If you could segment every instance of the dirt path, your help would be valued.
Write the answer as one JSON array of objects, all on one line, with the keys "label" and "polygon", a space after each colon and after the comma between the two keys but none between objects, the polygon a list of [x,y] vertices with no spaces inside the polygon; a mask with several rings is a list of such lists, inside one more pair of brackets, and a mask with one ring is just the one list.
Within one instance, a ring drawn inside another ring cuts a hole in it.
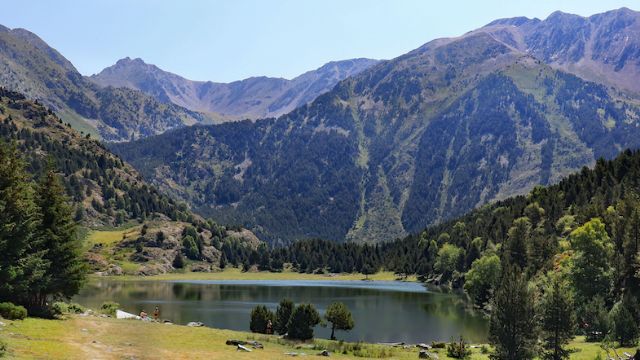
[{"label": "dirt path", "polygon": [[84,318],[76,318],[72,320],[74,322],[73,333],[65,337],[68,344],[77,348],[82,351],[86,359],[104,360],[119,359],[141,359],[140,350],[138,347],[134,347],[132,342],[127,343],[123,340],[129,335],[123,332],[121,326],[115,332],[112,323],[103,321],[90,317]]}]

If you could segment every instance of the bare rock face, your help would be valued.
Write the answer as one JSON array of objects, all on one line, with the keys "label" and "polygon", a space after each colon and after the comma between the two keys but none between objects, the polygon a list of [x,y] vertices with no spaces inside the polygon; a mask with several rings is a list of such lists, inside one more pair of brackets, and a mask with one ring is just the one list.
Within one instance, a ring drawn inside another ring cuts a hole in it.
[{"label": "bare rock face", "polygon": [[137,275],[145,276],[149,276],[167,273],[168,272],[173,269],[170,264],[165,264],[155,263],[157,264],[153,264],[141,266],[137,272]]},{"label": "bare rock face", "polygon": [[104,273],[104,275],[111,276],[119,276],[124,274],[123,270],[120,266],[113,264],[109,264],[108,268]]},{"label": "bare rock face", "polygon": [[220,250],[219,250],[212,246],[205,246],[202,251],[202,255],[203,259],[204,260],[210,263],[219,263],[221,254]]},{"label": "bare rock face", "polygon": [[103,256],[97,253],[93,252],[87,252],[85,255],[85,259],[89,266],[89,268],[96,271],[101,270],[107,268],[109,264]]},{"label": "bare rock face", "polygon": [[210,264],[202,263],[198,263],[200,264],[196,264],[192,265],[190,270],[193,272],[211,272],[212,270],[212,268]]},{"label": "bare rock face", "polygon": [[260,243],[261,243],[257,236],[251,231],[247,229],[243,229],[238,231],[228,230],[227,233],[227,237],[234,239],[240,240],[253,249],[257,249]]}]

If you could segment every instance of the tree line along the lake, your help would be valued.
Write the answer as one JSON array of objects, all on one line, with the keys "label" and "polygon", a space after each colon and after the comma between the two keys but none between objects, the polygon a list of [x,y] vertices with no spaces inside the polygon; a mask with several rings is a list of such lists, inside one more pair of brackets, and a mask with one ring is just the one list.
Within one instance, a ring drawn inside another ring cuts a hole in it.
[{"label": "tree line along the lake", "polygon": [[[313,304],[303,304],[295,305],[290,299],[283,299],[279,304],[275,313],[271,311],[264,305],[258,305],[251,311],[250,318],[250,331],[258,333],[283,335],[290,339],[297,340],[308,340],[313,338],[314,334],[313,328],[318,324],[327,325],[323,321]],[[350,331],[355,325],[350,311],[344,303],[338,302],[334,302],[327,307],[324,317],[325,321],[331,324],[331,340],[336,340],[335,331],[337,330]]]}]

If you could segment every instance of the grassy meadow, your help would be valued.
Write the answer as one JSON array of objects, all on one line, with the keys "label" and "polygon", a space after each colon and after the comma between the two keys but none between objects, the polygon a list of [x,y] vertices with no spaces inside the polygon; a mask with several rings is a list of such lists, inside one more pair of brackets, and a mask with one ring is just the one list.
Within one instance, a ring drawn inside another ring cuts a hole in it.
[{"label": "grassy meadow", "polygon": [[[287,353],[303,353],[314,358],[321,351],[325,349],[331,352],[331,357],[341,359],[418,359],[418,349],[414,347],[405,348],[363,343],[347,343],[318,339],[304,343],[288,341],[278,337],[202,327],[198,328],[183,326],[90,316],[72,315],[63,320],[49,320],[30,318],[20,321],[9,321],[3,320],[4,326],[0,326],[0,336],[7,344],[7,358],[24,359],[216,359],[220,360],[251,359],[267,360],[288,358]],[[570,358],[576,360],[594,360],[600,354],[602,359],[607,358],[606,353],[597,343],[585,343],[583,338],[579,337],[570,346],[574,351]],[[246,340],[256,340],[264,344],[264,349],[256,349],[251,352],[238,352],[234,346],[225,345],[227,339]],[[480,346],[476,345],[472,350],[471,360],[489,360],[488,355],[482,353]],[[431,350],[441,359],[449,359],[444,349]],[[633,348],[616,349],[619,355],[624,352],[635,353]]]}]

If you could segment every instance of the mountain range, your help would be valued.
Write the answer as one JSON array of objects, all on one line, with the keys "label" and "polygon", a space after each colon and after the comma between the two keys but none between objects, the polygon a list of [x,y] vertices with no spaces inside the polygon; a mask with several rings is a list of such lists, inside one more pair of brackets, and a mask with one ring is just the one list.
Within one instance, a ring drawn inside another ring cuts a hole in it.
[{"label": "mountain range", "polygon": [[640,100],[638,84],[640,13],[624,8],[586,17],[556,12],[544,20],[523,18],[501,19],[456,38],[436,39],[408,53],[387,61],[359,59],[331,63],[291,80],[260,77],[226,84],[190,81],[138,60],[124,59],[96,75],[83,78],[67,60],[32,33],[21,29],[0,28],[0,84],[23,92],[59,112],[64,121],[111,142],[111,149],[129,162],[162,192],[189,204],[194,211],[226,223],[239,223],[275,245],[303,238],[318,238],[376,243],[400,237],[454,217],[486,203],[525,193],[537,185],[551,184],[602,157],[611,158],[623,149],[640,147]]},{"label": "mountain range", "polygon": [[37,99],[52,109],[76,129],[107,141],[128,141],[158,134],[170,129],[201,123],[208,123],[281,114],[312,100],[317,96],[329,90],[339,81],[375,63],[374,60],[358,59],[329,63],[317,70],[306,73],[292,80],[259,77],[228,84],[205,82],[193,82],[163,71],[152,65],[145,64],[140,60],[123,60],[93,77],[82,76],[68,60],[36,35],[24,29],[10,29],[0,25],[0,86],[17,91],[32,99]]},{"label": "mountain range", "polygon": [[164,103],[172,103],[191,110],[206,113],[219,122],[231,120],[257,119],[280,116],[312,101],[319,95],[328,91],[339,81],[357,74],[376,63],[378,61],[364,58],[330,62],[315,70],[307,72],[291,80],[281,78],[255,77],[229,83],[216,83],[209,81],[193,81],[165,71],[138,58],[134,59],[126,58],[120,60],[114,65],[89,78],[92,81],[101,86],[123,87],[141,91]]},{"label": "mountain range", "polygon": [[556,12],[544,20],[520,18],[499,20],[460,37],[434,40],[404,55],[377,64],[342,81],[312,102],[276,119],[180,129],[155,137],[112,146],[115,151],[133,164],[160,189],[191,204],[199,212],[229,222],[241,223],[275,244],[304,238],[376,242],[393,239],[464,213],[483,204],[528,191],[536,185],[553,183],[602,157],[611,158],[624,148],[640,146],[640,112],[633,81],[640,58],[635,33],[640,15],[626,8],[585,18]]}]

